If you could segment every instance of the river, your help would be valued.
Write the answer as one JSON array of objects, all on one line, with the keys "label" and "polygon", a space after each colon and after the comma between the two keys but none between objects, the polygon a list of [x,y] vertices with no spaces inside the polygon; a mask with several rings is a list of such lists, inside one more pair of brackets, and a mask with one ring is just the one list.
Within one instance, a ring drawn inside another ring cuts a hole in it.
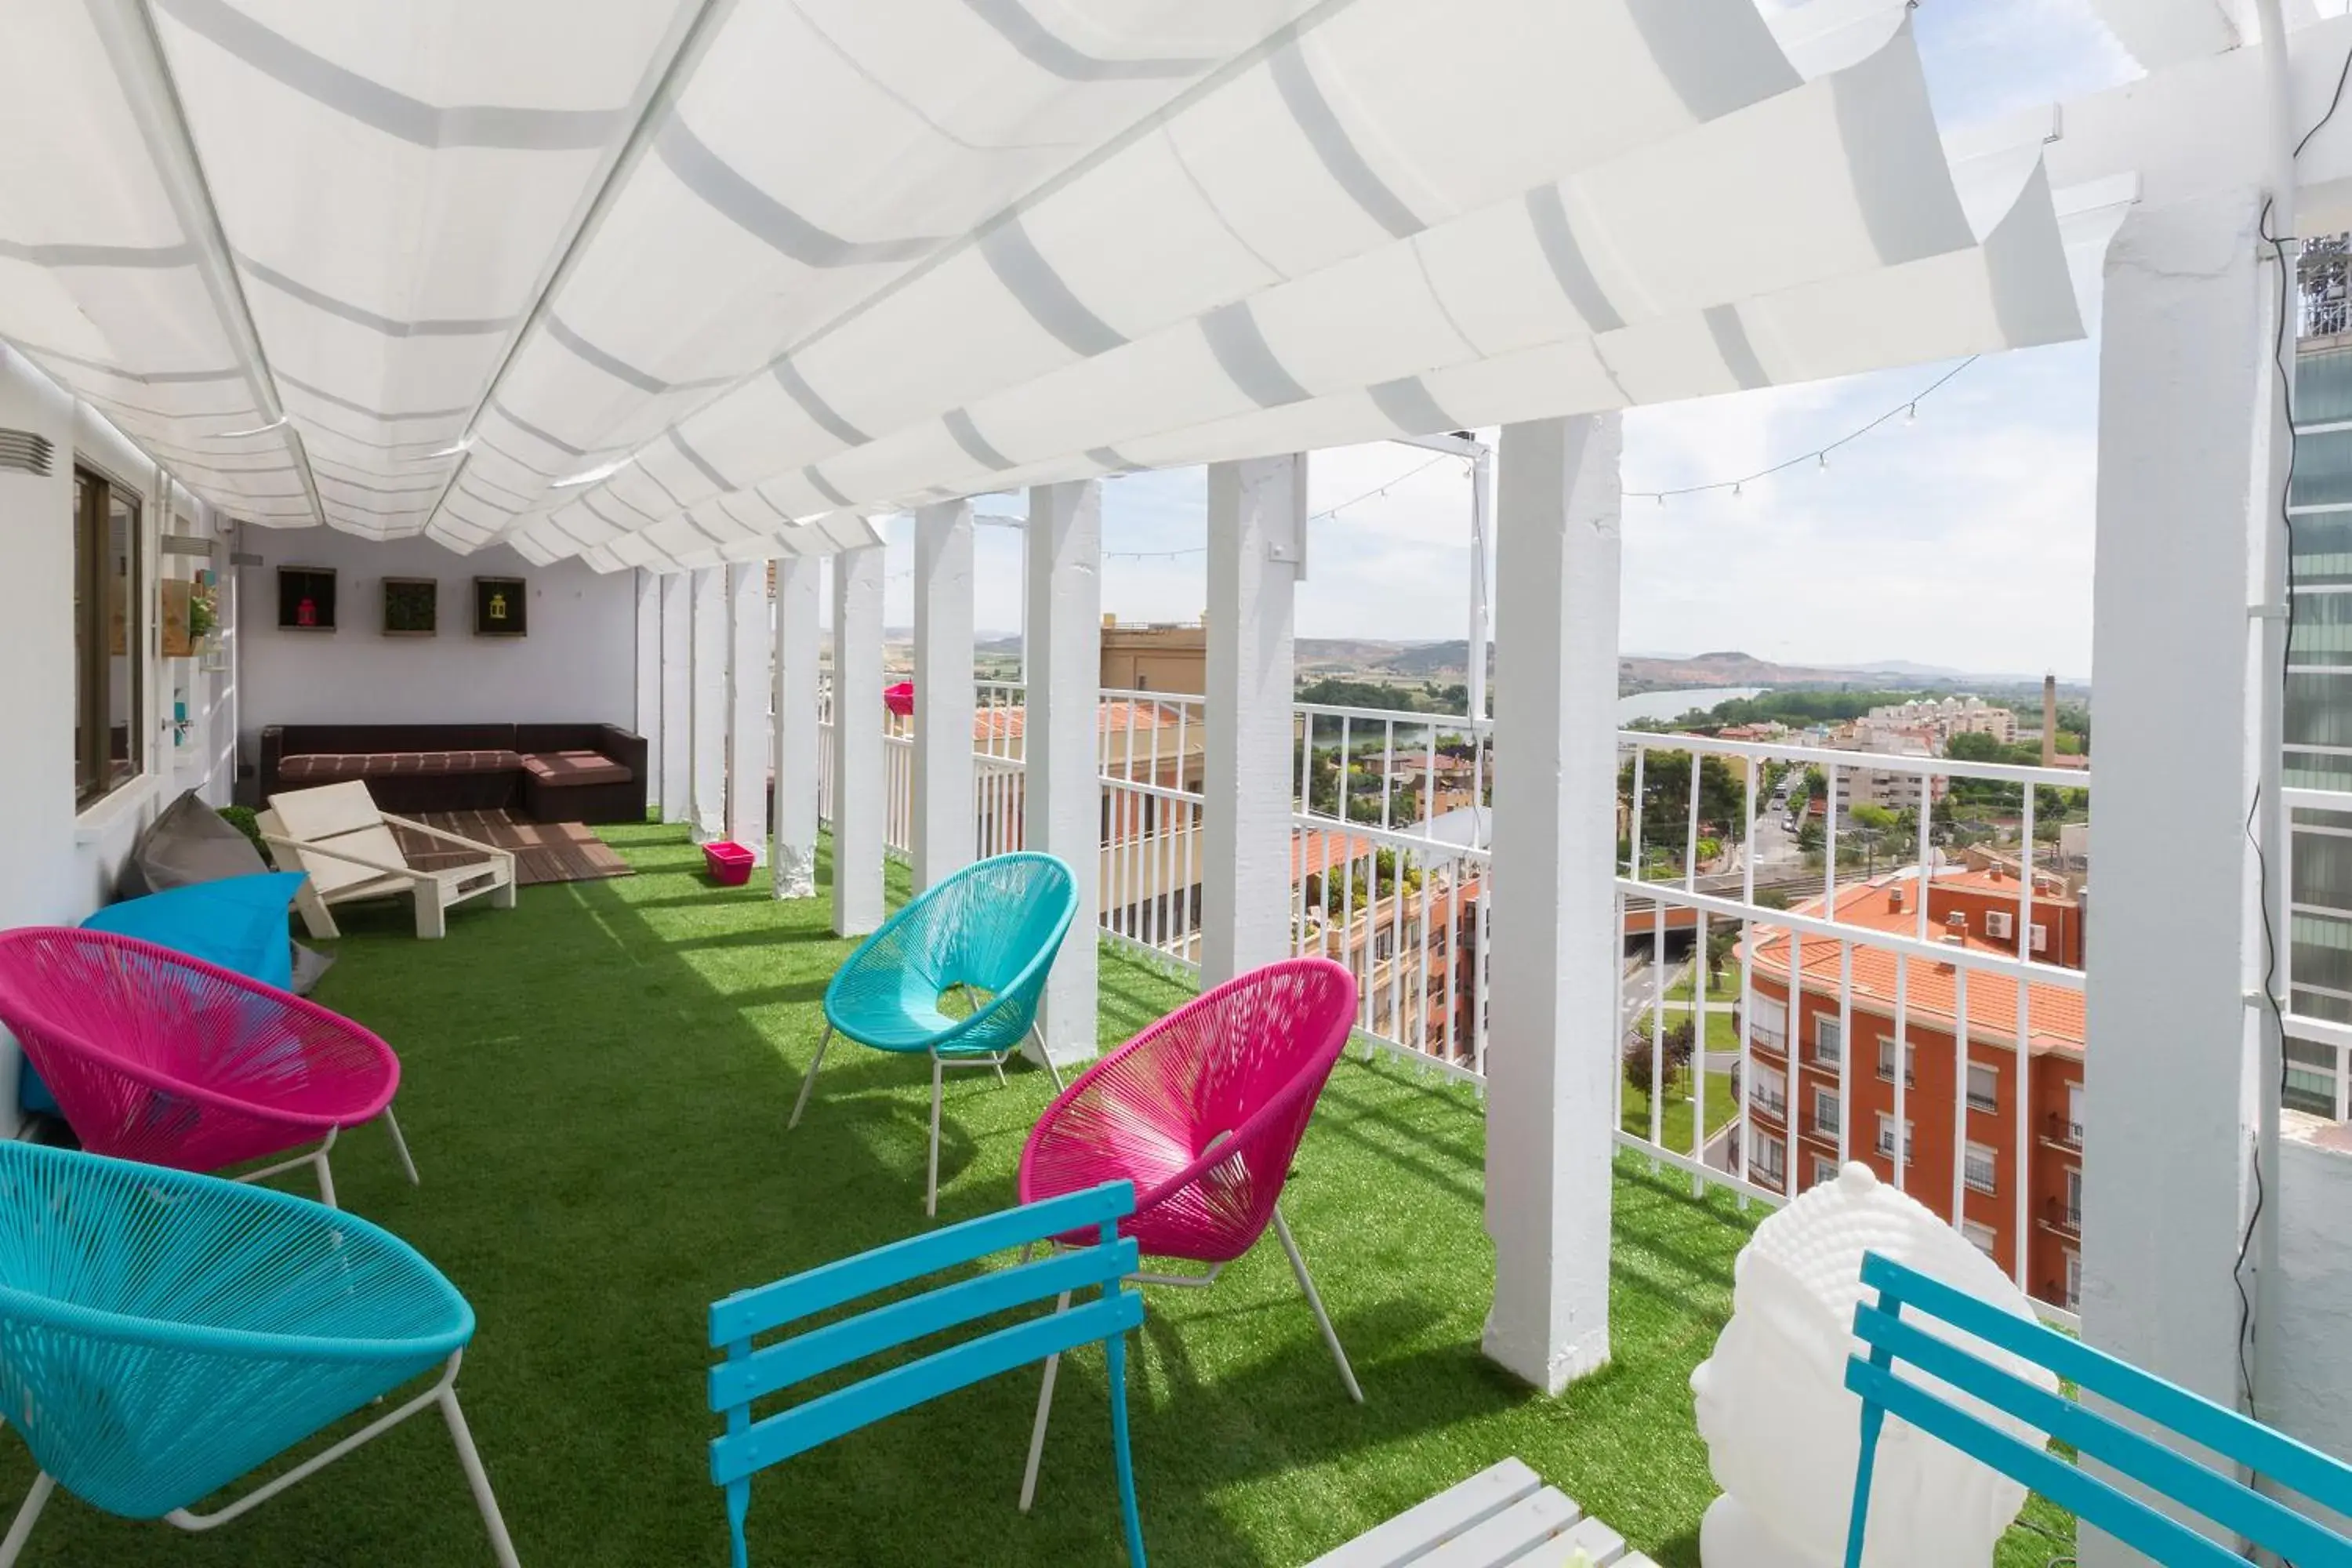
[{"label": "river", "polygon": [[1767,689],[1756,687],[1726,687],[1646,691],[1621,697],[1616,707],[1617,721],[1622,724],[1639,720],[1672,721],[1694,708],[1707,710],[1724,701],[1753,698]]}]

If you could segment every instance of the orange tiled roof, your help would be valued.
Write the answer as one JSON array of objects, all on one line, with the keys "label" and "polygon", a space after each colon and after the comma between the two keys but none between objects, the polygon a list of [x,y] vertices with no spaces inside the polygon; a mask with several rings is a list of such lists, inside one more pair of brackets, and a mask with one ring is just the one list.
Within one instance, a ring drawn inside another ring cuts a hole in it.
[{"label": "orange tiled roof", "polygon": [[[2027,983],[2026,1016],[2031,1049],[2082,1053],[2085,1038],[2085,998],[2082,993],[2040,982]],[[1888,888],[1915,886],[1908,877],[1839,889],[1834,921],[1891,934],[1913,935],[1916,929],[1916,909],[1890,910]],[[2011,980],[1978,974],[1968,988],[1968,1018],[1970,1038],[1979,1043],[2014,1042],[2018,1027],[2018,985]],[[1905,998],[1907,1013],[1948,1023],[1957,1013],[1958,983],[1956,969],[1924,959],[1909,959]],[[1907,962],[1885,949],[1852,945],[1853,992],[1856,1002],[1891,1011],[1896,995],[1898,965]],[[1835,995],[1839,988],[1843,942],[1807,933],[1801,945],[1804,991]],[[1759,973],[1786,983],[1790,933],[1786,928],[1759,926],[1750,952]],[[1969,951],[2012,956],[2008,946],[1970,936],[1963,940]],[[1819,916],[1823,901],[1817,897],[1793,906],[1791,912]]]},{"label": "orange tiled roof", "polygon": [[[1183,721],[1174,705],[1119,700],[1098,704],[1097,733],[1178,729]],[[982,707],[975,711],[973,731],[974,740],[1022,738],[1025,733],[1025,706]],[[1192,728],[1200,728],[1196,718]]]}]

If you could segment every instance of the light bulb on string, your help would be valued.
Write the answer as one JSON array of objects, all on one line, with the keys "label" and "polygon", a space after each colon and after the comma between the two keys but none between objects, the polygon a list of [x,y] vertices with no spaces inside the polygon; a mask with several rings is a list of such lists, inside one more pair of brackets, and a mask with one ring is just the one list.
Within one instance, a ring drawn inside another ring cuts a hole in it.
[{"label": "light bulb on string", "polygon": [[1829,467],[1828,454],[1825,450],[1817,454],[1817,472],[1825,472]]},{"label": "light bulb on string", "polygon": [[1905,426],[1916,426],[1917,419],[1917,409],[1916,402],[1906,405],[1904,420]]}]

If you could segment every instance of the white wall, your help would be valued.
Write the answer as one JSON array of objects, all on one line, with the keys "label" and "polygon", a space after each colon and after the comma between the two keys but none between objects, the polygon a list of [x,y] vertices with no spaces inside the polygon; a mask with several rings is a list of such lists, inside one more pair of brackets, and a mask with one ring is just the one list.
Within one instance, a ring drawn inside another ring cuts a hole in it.
[{"label": "white wall", "polygon": [[[254,758],[258,729],[270,724],[593,721],[633,727],[636,717],[635,574],[603,574],[575,562],[539,568],[504,547],[461,555],[425,538],[374,542],[324,529],[289,531],[247,527],[241,547],[265,562],[236,572],[244,612],[238,705],[248,762]],[[277,627],[277,569],[283,564],[336,569],[337,629],[329,634]],[[435,577],[439,583],[438,632],[432,638],[382,636],[382,579],[385,576]],[[474,576],[518,576],[528,582],[528,635],[522,638],[478,637],[471,632]]]}]

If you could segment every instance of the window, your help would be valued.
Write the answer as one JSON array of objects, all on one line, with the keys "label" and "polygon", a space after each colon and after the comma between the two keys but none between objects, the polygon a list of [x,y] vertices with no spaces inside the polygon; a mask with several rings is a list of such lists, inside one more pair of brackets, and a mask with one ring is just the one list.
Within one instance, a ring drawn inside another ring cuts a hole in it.
[{"label": "window", "polygon": [[1813,1127],[1816,1133],[1833,1138],[1838,1135],[1841,1125],[1841,1107],[1837,1091],[1817,1087],[1813,1091],[1812,1112]]},{"label": "window", "polygon": [[[1895,1141],[1893,1117],[1885,1113],[1880,1113],[1877,1120],[1877,1147],[1879,1153],[1891,1159],[1895,1153]],[[1903,1123],[1904,1161],[1906,1164],[1916,1162],[1916,1152],[1915,1124],[1907,1117]]]},{"label": "window", "polygon": [[1786,1107],[1786,1079],[1780,1071],[1759,1064],[1755,1068],[1751,1096],[1759,1110],[1777,1118],[1785,1116]]},{"label": "window", "polygon": [[141,604],[143,580],[139,506],[133,497],[93,472],[75,469],[76,805],[86,806],[140,773],[144,744]]},{"label": "window", "polygon": [[1752,1031],[1756,1046],[1786,1054],[1788,1035],[1788,1009],[1784,1002],[1759,995],[1754,998],[1754,1023]]},{"label": "window", "polygon": [[[1893,1037],[1881,1037],[1877,1044],[1877,1072],[1880,1079],[1891,1082],[1894,1077],[1894,1061],[1895,1045]],[[1906,1042],[1905,1048],[1905,1079],[1906,1084],[1916,1085],[1916,1047]]]},{"label": "window", "polygon": [[2083,1138],[2083,1085],[2077,1081],[2067,1085],[2068,1141],[2079,1145]]},{"label": "window", "polygon": [[1772,1187],[1783,1187],[1785,1184],[1785,1146],[1781,1139],[1751,1128],[1749,1138],[1750,1179]]},{"label": "window", "polygon": [[1967,1070],[1967,1099],[1970,1109],[1987,1112],[1996,1112],[1999,1105],[1998,1092],[1999,1079],[1998,1068],[1992,1064],[1970,1063]]},{"label": "window", "polygon": [[1817,1155],[1812,1159],[1811,1185],[1819,1186],[1833,1182],[1837,1177],[1839,1167],[1834,1158]]},{"label": "window", "polygon": [[2080,1232],[2082,1214],[2082,1173],[2079,1168],[2069,1167],[2065,1173],[2064,1184],[2064,1222],[2068,1229]]},{"label": "window", "polygon": [[1962,1235],[1990,1258],[1994,1257],[1998,1236],[1991,1227],[1974,1221],[1963,1220],[1959,1227]]},{"label": "window", "polygon": [[1818,1016],[1815,1021],[1814,1057],[1817,1061],[1837,1066],[1842,1062],[1843,1046],[1842,1025],[1837,1017],[1826,1014]]},{"label": "window", "polygon": [[1964,1180],[1969,1187],[1980,1193],[1992,1194],[1997,1191],[1998,1152],[1990,1146],[1970,1142],[1966,1145],[1964,1154]]},{"label": "window", "polygon": [[2079,1252],[2070,1248],[2065,1251],[2063,1305],[2069,1310],[2078,1310],[2080,1301],[2081,1279],[2081,1264]]}]

